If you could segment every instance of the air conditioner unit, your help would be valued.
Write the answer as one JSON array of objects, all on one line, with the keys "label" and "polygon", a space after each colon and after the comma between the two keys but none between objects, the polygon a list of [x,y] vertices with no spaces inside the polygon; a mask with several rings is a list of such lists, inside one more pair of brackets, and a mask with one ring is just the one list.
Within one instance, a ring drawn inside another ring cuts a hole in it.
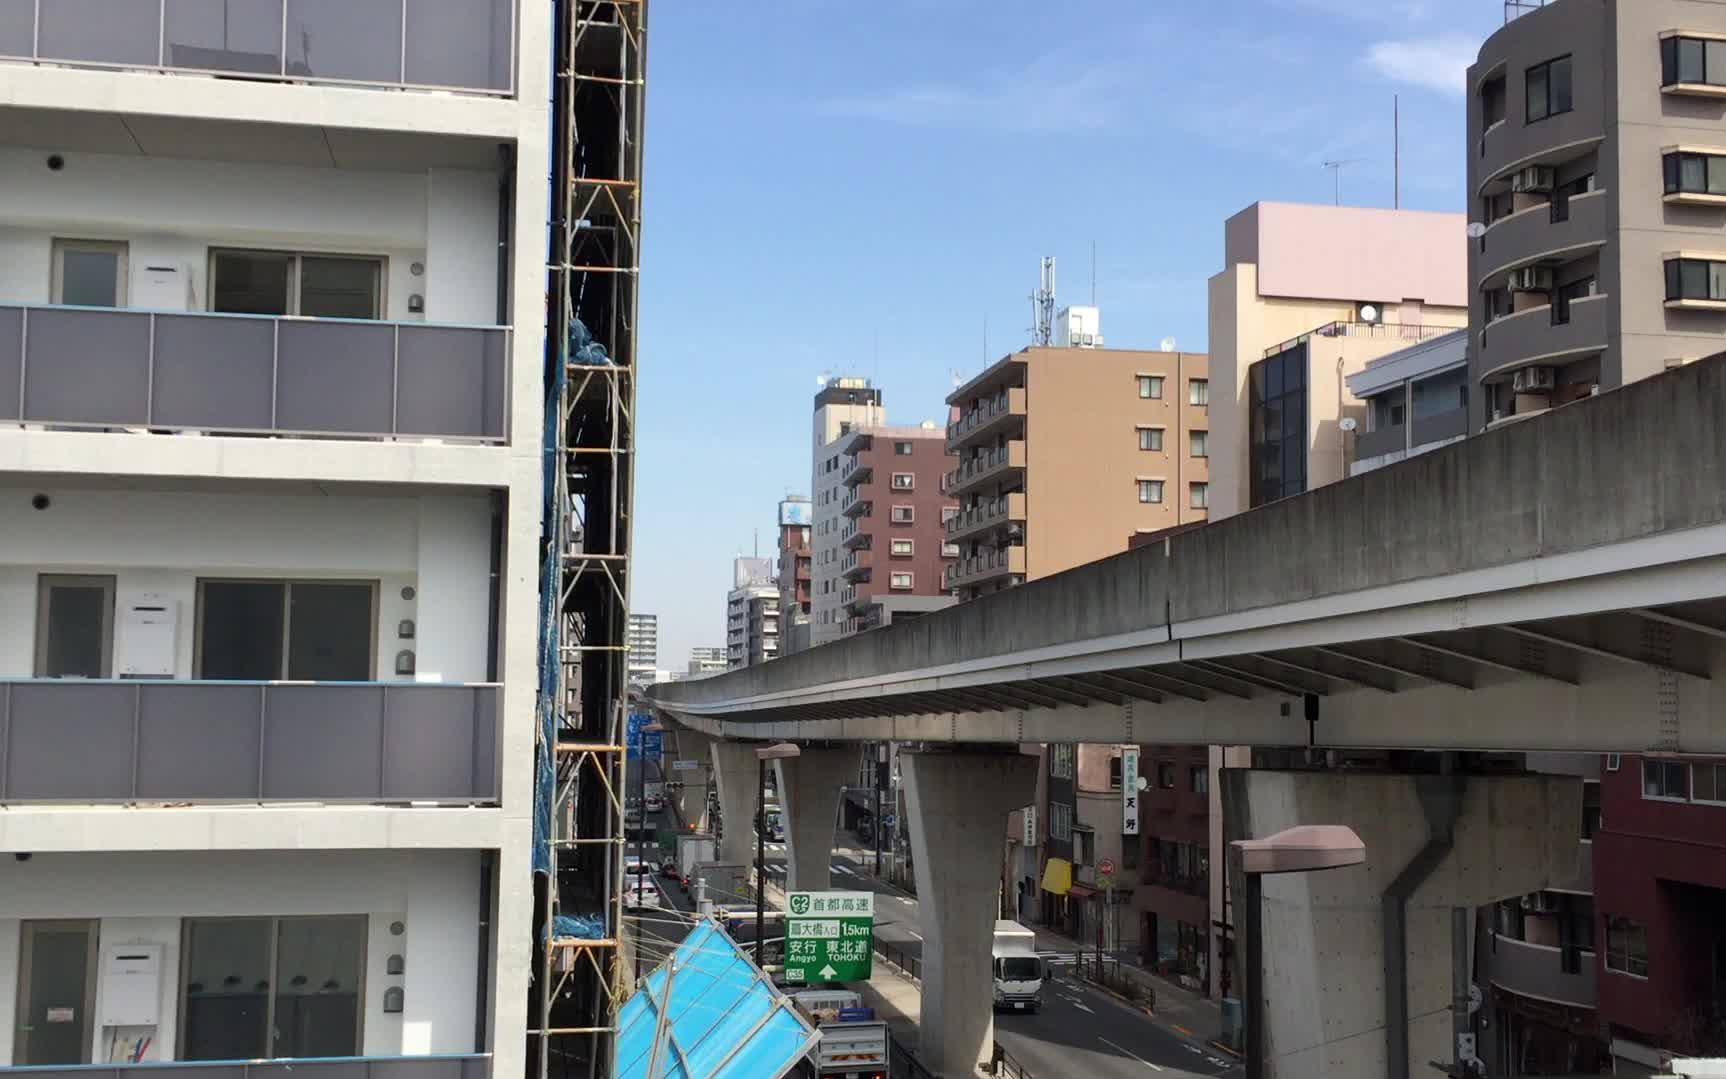
[{"label": "air conditioner unit", "polygon": [[1550,192],[1555,186],[1555,170],[1547,166],[1528,166],[1513,174],[1511,182],[1511,191],[1517,193],[1537,193]]},{"label": "air conditioner unit", "polygon": [[1533,291],[1550,292],[1553,287],[1553,272],[1550,266],[1528,266],[1511,272],[1509,276],[1509,287],[1511,291],[1529,292]]},{"label": "air conditioner unit", "polygon": [[1517,394],[1540,394],[1552,392],[1555,388],[1556,372],[1554,368],[1545,366],[1533,366],[1516,371],[1513,378],[1513,392]]}]

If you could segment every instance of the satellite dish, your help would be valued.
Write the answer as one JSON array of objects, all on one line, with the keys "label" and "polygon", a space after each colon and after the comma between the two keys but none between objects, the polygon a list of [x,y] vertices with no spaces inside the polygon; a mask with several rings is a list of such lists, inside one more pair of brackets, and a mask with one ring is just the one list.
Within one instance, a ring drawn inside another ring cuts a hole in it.
[{"label": "satellite dish", "polygon": [[1137,778],[1136,786],[1139,791],[1147,790],[1150,786],[1150,781],[1144,776],[1142,775]]},{"label": "satellite dish", "polygon": [[1175,351],[1177,347],[1177,340],[1173,337],[1165,337],[1160,343],[1160,351],[1167,353],[1171,353]]},{"label": "satellite dish", "polygon": [[829,378],[829,374],[824,371],[816,375],[817,387],[825,387]]},{"label": "satellite dish", "polygon": [[964,380],[962,372],[957,369],[951,369],[950,374],[952,386],[956,388],[963,384]]},{"label": "satellite dish", "polygon": [[1377,306],[1370,304],[1365,304],[1360,307],[1359,312],[1359,317],[1360,321],[1370,323],[1377,322],[1380,316],[1380,311]]},{"label": "satellite dish", "polygon": [[1339,422],[1339,428],[1344,432],[1352,433],[1358,428],[1358,421],[1352,417],[1344,417]]},{"label": "satellite dish", "polygon": [[1467,226],[1467,234],[1469,238],[1477,239],[1485,235],[1487,228],[1485,224],[1478,222],[1470,222]]}]

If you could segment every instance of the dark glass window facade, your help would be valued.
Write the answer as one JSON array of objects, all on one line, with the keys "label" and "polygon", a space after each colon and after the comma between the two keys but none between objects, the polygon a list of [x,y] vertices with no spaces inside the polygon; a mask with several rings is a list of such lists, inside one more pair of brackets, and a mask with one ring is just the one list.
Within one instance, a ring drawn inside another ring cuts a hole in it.
[{"label": "dark glass window facade", "polygon": [[1526,122],[1532,123],[1573,110],[1572,81],[1572,57],[1563,56],[1528,69],[1525,76],[1526,100]]},{"label": "dark glass window facade", "polygon": [[1726,195],[1726,156],[1689,152],[1673,152],[1663,155],[1664,189],[1665,194],[1693,194]]},{"label": "dark glass window facade", "polygon": [[1307,391],[1308,345],[1303,340],[1249,368],[1249,492],[1251,505],[1256,507],[1307,490]]},{"label": "dark glass window facade", "polygon": [[1662,85],[1667,86],[1685,84],[1726,85],[1726,42],[1674,36],[1662,39]]}]

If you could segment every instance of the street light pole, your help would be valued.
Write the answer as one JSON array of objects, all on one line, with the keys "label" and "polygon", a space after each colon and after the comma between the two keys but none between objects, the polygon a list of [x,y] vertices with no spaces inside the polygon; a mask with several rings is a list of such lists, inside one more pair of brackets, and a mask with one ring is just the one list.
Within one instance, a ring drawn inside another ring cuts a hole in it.
[{"label": "street light pole", "polygon": [[884,827],[884,819],[882,813],[882,798],[887,778],[888,752],[886,743],[877,743],[874,795],[873,832],[874,856],[874,874],[878,881],[882,873],[882,834]]},{"label": "street light pole", "polygon": [[767,757],[758,756],[758,802],[756,818],[757,842],[756,875],[757,886],[754,955],[756,965],[760,967],[764,964],[765,882],[765,841],[766,819],[765,810]]}]

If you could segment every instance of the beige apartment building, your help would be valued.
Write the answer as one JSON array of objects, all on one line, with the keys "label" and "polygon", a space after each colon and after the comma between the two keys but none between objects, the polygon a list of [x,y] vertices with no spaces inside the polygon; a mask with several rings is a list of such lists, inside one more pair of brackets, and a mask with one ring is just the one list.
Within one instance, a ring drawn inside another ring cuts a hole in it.
[{"label": "beige apartment building", "polygon": [[1349,392],[1345,380],[1369,361],[1468,324],[1467,221],[1459,214],[1257,202],[1225,222],[1224,270],[1209,280],[1209,332],[1213,393],[1211,403],[1211,518],[1217,519],[1346,477],[1356,437],[1366,430],[1364,405]]},{"label": "beige apartment building", "polygon": [[958,414],[947,430],[947,450],[957,461],[946,480],[946,492],[960,503],[946,523],[945,538],[960,547],[958,560],[947,570],[946,585],[964,601],[1123,551],[1129,536],[1205,519],[1210,497],[1209,373],[1206,355],[1102,348],[1031,347],[1005,357],[957,389],[946,400]]},{"label": "beige apartment building", "polygon": [[1471,417],[1477,426],[1513,421],[1719,351],[1726,320],[1726,136],[1720,100],[1726,96],[1726,5],[1694,0],[1559,0],[1513,20],[1486,40],[1468,74],[1469,188],[1476,230],[1469,247],[1474,339],[1468,370],[1476,391]]}]

